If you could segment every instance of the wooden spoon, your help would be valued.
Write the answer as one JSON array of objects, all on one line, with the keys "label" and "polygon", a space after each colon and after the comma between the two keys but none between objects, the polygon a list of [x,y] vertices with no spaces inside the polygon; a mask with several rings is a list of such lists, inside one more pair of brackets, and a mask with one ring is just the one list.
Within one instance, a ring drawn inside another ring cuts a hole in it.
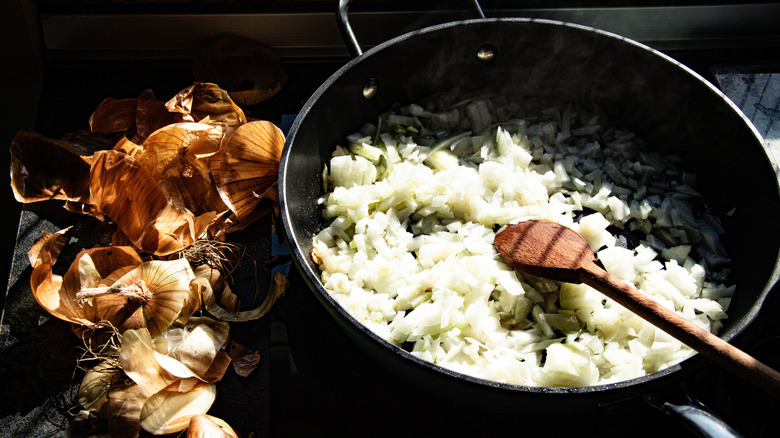
[{"label": "wooden spoon", "polygon": [[495,246],[504,261],[517,270],[540,277],[571,283],[583,283],[594,288],[713,361],[776,398],[780,400],[780,373],[757,360],[751,356],[664,306],[607,272],[596,264],[596,259],[587,242],[574,230],[554,222],[541,220],[532,220],[505,227],[496,234]]}]

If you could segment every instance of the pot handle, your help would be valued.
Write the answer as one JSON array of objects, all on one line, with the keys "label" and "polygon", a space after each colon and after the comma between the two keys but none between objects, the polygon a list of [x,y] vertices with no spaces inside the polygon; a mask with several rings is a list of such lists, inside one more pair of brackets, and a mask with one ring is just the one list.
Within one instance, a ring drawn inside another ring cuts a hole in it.
[{"label": "pot handle", "polygon": [[348,15],[348,7],[352,0],[339,0],[337,19],[339,29],[346,44],[349,52],[352,57],[357,57],[361,55],[362,51],[349,22]]},{"label": "pot handle", "polygon": [[[352,57],[358,57],[363,53],[359,43],[352,29],[348,16],[348,8],[352,0],[339,0],[337,15],[337,21],[340,32],[349,52]],[[478,0],[470,0],[471,5],[476,15],[480,18],[485,18],[485,16]]]},{"label": "pot handle", "polygon": [[699,437],[706,438],[743,438],[743,435],[734,429],[710,410],[703,404],[692,396],[686,393],[688,399],[687,403],[678,405],[667,402],[660,403],[655,400],[648,400],[649,404],[676,418]]}]

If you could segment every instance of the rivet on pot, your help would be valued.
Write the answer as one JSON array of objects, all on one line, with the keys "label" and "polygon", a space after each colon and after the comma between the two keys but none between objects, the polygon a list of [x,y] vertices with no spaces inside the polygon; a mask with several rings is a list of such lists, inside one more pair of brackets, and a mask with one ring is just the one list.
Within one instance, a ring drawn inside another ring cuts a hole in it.
[{"label": "rivet on pot", "polygon": [[378,89],[378,83],[375,78],[371,78],[363,85],[363,96],[367,99],[371,99],[377,93]]},{"label": "rivet on pot", "polygon": [[486,62],[492,61],[495,57],[497,53],[497,48],[491,44],[485,44],[480,46],[476,53],[477,58],[479,61]]}]

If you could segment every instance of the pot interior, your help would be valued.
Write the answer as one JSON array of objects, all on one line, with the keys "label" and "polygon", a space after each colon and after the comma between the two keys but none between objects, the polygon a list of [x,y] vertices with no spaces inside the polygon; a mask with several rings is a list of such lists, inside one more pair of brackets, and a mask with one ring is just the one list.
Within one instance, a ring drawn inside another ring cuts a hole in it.
[{"label": "pot interior", "polygon": [[[726,230],[725,243],[732,260],[732,276],[738,291],[729,309],[730,317],[720,335],[728,340],[740,332],[754,317],[766,295],[776,280],[780,230],[775,224],[780,205],[777,175],[760,135],[740,111],[714,86],[667,56],[622,37],[585,27],[549,21],[518,19],[490,19],[452,23],[410,33],[373,48],[340,69],[312,96],[294,123],[288,138],[280,169],[280,199],[283,220],[289,243],[301,275],[324,305],[363,348],[376,350],[388,360],[399,353],[381,342],[339,308],[322,287],[317,266],[310,260],[311,239],[323,226],[317,201],[322,194],[322,166],[330,157],[335,145],[393,105],[414,102],[440,92],[458,89],[465,97],[475,92],[489,92],[513,103],[502,111],[521,116],[544,107],[550,103],[568,103],[604,111],[612,125],[634,131],[656,152],[681,156],[684,168],[697,174],[697,187]],[[375,86],[375,93],[370,99],[363,96],[367,85]]]}]

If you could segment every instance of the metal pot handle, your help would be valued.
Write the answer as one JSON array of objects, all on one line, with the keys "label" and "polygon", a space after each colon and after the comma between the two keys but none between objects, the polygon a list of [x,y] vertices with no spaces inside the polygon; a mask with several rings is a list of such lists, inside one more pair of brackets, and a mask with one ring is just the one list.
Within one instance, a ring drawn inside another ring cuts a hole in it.
[{"label": "metal pot handle", "polygon": [[[356,38],[349,21],[348,14],[348,8],[352,0],[339,0],[337,15],[337,22],[341,33],[351,57],[358,57],[363,53],[359,43]],[[485,16],[478,0],[470,0],[471,5],[476,15],[480,18],[485,18]]]},{"label": "metal pot handle", "polygon": [[723,420],[715,414],[703,404],[688,393],[685,394],[688,399],[688,403],[678,405],[667,402],[660,402],[650,399],[647,400],[649,404],[674,417],[682,423],[690,430],[698,436],[704,438],[743,438],[743,435],[731,427]]},{"label": "metal pot handle", "polygon": [[338,26],[343,38],[352,57],[357,57],[361,55],[362,51],[349,22],[348,15],[348,7],[352,0],[339,0],[337,18]]}]

